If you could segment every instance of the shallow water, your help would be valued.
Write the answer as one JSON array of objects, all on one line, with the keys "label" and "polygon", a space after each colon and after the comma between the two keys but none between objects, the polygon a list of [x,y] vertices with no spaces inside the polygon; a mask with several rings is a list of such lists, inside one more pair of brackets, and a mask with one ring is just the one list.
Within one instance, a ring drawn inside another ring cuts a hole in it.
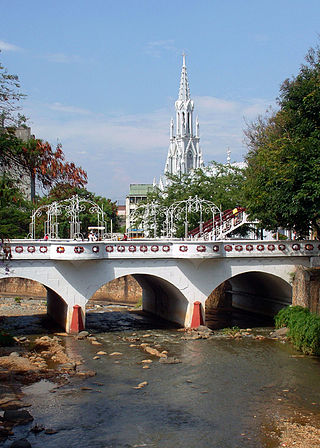
[{"label": "shallow water", "polygon": [[[206,340],[182,340],[183,333],[174,328],[170,329],[161,328],[158,322],[140,315],[123,313],[102,313],[88,318],[88,323],[93,329],[104,328],[103,332],[95,334],[103,345],[96,347],[85,341],[77,341],[70,337],[65,338],[67,349],[81,355],[85,361],[85,368],[95,370],[97,375],[84,381],[74,379],[67,385],[49,392],[51,385],[45,382],[25,388],[26,400],[33,405],[28,409],[35,419],[34,423],[58,430],[56,434],[49,435],[41,433],[35,435],[29,432],[31,425],[17,428],[15,436],[3,446],[8,447],[15,438],[27,437],[33,448],[65,446],[69,448],[97,448],[148,447],[171,448],[262,448],[271,448],[278,445],[265,428],[272,429],[273,419],[298,409],[305,413],[320,413],[320,363],[318,359],[301,357],[290,345],[268,340],[259,341],[253,339],[231,340],[219,337]],[[160,345],[159,350],[164,350],[183,361],[179,364],[161,364],[156,357],[149,356],[139,347],[129,347],[133,343],[122,339],[135,333],[143,342]],[[100,349],[109,354],[97,360],[92,359]],[[144,359],[153,359],[149,369],[142,369]],[[144,380],[149,384],[140,390],[133,388]],[[110,356],[112,352],[121,352],[122,355]],[[258,332],[269,333],[269,328]],[[90,390],[81,390],[87,386]]]}]

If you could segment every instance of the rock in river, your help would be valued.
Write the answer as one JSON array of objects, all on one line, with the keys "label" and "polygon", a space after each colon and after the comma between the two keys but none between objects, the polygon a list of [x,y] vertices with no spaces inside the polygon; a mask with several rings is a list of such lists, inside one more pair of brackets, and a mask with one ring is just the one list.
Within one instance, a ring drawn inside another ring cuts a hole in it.
[{"label": "rock in river", "polygon": [[21,439],[14,442],[10,445],[10,448],[32,448],[32,446],[28,440],[24,438],[25,439]]},{"label": "rock in river", "polygon": [[3,419],[4,421],[22,425],[27,423],[33,421],[33,417],[32,416],[28,411],[24,410],[7,410],[4,412]]}]

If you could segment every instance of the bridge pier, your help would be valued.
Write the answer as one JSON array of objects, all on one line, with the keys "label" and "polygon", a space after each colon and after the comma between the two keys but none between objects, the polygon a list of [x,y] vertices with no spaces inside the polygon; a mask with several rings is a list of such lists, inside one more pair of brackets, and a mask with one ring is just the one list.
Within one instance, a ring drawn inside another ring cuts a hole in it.
[{"label": "bridge pier", "polygon": [[74,305],[67,302],[57,293],[48,287],[46,287],[47,293],[47,313],[49,317],[68,333],[77,333],[84,329],[85,315],[85,308],[78,305]]}]

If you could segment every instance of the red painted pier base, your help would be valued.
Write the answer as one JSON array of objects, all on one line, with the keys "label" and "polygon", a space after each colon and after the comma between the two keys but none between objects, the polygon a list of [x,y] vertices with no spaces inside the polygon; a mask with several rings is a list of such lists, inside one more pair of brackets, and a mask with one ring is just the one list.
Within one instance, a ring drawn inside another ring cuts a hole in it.
[{"label": "red painted pier base", "polygon": [[78,333],[83,330],[84,330],[84,326],[82,317],[81,308],[79,305],[74,305],[73,307],[73,311],[70,329],[71,334],[72,333]]},{"label": "red painted pier base", "polygon": [[204,325],[204,323],[201,310],[201,304],[199,301],[195,301],[194,304],[192,319],[191,324],[191,329],[199,327],[200,325]]}]

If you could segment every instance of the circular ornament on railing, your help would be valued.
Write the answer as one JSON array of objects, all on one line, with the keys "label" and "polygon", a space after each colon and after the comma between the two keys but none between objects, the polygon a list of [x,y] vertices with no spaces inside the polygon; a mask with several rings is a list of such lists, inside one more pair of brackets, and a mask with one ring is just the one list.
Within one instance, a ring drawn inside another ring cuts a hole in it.
[{"label": "circular ornament on railing", "polygon": [[157,245],[152,245],[151,247],[151,251],[154,252],[160,251],[159,250],[159,246]]},{"label": "circular ornament on railing", "polygon": [[261,252],[262,250],[263,252],[265,248],[263,244],[259,244],[258,246],[257,244],[257,250]]},{"label": "circular ornament on railing", "polygon": [[35,251],[35,246],[28,246],[27,249],[29,253],[34,253]]},{"label": "circular ornament on railing", "polygon": [[224,247],[225,251],[229,252],[232,251],[232,245],[225,245]]},{"label": "circular ornament on railing", "polygon": [[46,253],[48,251],[48,247],[46,246],[40,246],[39,251],[42,253]]},{"label": "circular ornament on railing", "polygon": [[120,252],[124,252],[125,250],[125,246],[121,245],[117,246],[117,251]]},{"label": "circular ornament on railing", "polygon": [[200,252],[206,252],[206,247],[204,245],[200,245],[198,246],[197,247],[197,251]]},{"label": "circular ornament on railing", "polygon": [[246,244],[246,250],[250,252],[253,251],[253,245],[252,244],[248,244],[247,246]]},{"label": "circular ornament on railing", "polygon": [[298,243],[292,245],[292,249],[296,251],[300,250],[300,244],[296,244]]},{"label": "circular ornament on railing", "polygon": [[56,249],[57,253],[64,253],[65,252],[65,248],[62,246],[58,246]]},{"label": "circular ornament on railing", "polygon": [[241,252],[243,250],[243,246],[241,245],[236,245],[235,248],[236,251]]},{"label": "circular ornament on railing", "polygon": [[74,252],[78,254],[83,253],[84,251],[84,247],[80,246],[76,246],[75,248],[74,246]]},{"label": "circular ornament on railing", "polygon": [[212,248],[214,252],[218,252],[219,250],[219,245],[213,245],[213,246]]},{"label": "circular ornament on railing", "polygon": [[134,253],[132,252],[136,252],[136,246],[134,245],[130,245],[128,248],[129,252]]},{"label": "circular ornament on railing", "polygon": [[23,246],[16,246],[15,248],[15,252],[18,253],[22,253],[23,251]]},{"label": "circular ornament on railing", "polygon": [[170,246],[168,245],[163,245],[162,247],[162,251],[165,252],[169,252],[170,250]]},{"label": "circular ornament on railing", "polygon": [[179,245],[179,249],[181,252],[185,252],[188,251],[188,247],[185,245],[181,245],[180,247]]},{"label": "circular ornament on railing", "polygon": [[280,251],[284,251],[286,248],[285,244],[280,244],[279,243],[278,248]]},{"label": "circular ornament on railing", "polygon": [[273,244],[269,244],[268,243],[267,248],[269,251],[274,251],[275,249],[275,245]]},{"label": "circular ornament on railing", "polygon": [[114,249],[113,246],[107,245],[105,249],[107,253],[113,252]]},{"label": "circular ornament on railing", "polygon": [[308,244],[305,245],[305,249],[309,251],[313,250],[314,248],[313,244],[308,243]]},{"label": "circular ornament on railing", "polygon": [[145,251],[146,253],[148,249],[146,245],[142,245],[141,247],[140,245],[140,251],[145,253]]},{"label": "circular ornament on railing", "polygon": [[99,252],[99,246],[96,246],[96,245],[92,247],[92,252],[97,253]]}]

